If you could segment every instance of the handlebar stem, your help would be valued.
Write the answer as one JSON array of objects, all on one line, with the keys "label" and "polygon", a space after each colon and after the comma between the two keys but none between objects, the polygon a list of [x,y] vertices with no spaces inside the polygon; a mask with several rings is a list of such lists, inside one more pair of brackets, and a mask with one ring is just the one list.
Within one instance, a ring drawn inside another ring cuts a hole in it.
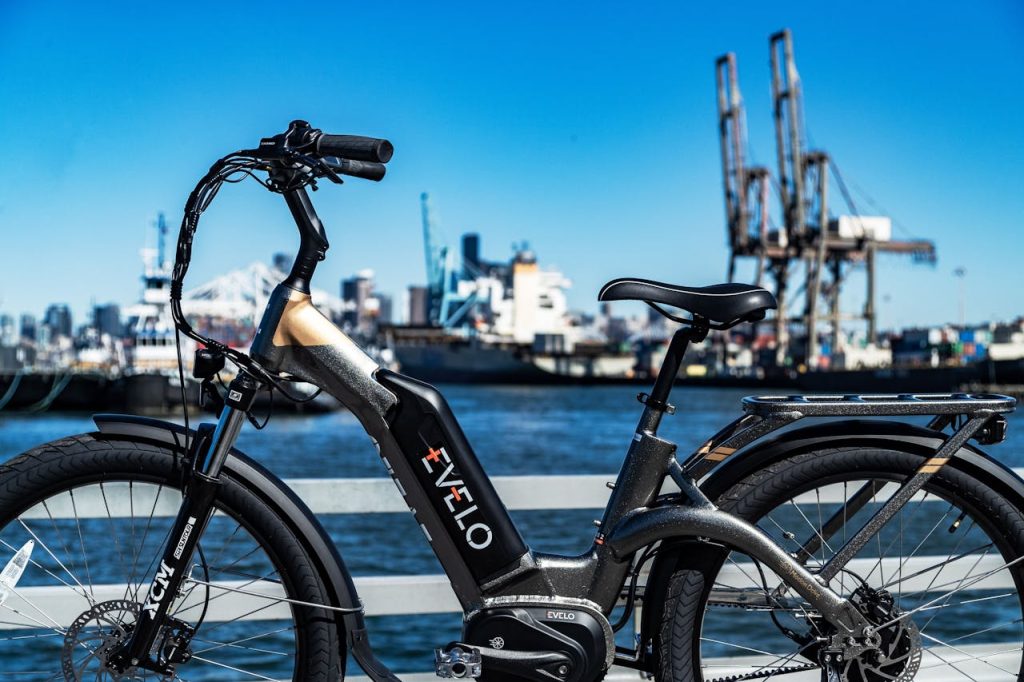
[{"label": "handlebar stem", "polygon": [[284,196],[300,234],[300,247],[290,273],[284,282],[285,285],[303,293],[310,293],[309,283],[319,262],[323,260],[329,245],[323,226],[304,187],[284,192]]}]

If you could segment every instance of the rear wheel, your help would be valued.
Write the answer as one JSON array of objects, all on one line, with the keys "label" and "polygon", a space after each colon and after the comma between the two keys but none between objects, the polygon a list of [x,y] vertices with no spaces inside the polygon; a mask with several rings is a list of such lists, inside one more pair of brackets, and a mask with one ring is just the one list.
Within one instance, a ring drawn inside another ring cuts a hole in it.
[{"label": "rear wheel", "polygon": [[[983,483],[947,466],[929,480],[924,489],[898,512],[829,585],[852,601],[878,628],[878,646],[872,651],[849,651],[835,668],[840,679],[858,682],[901,682],[912,679],[1021,680],[1024,607],[1021,595],[1024,582],[1024,516],[1011,503]],[[821,680],[822,637],[828,634],[826,625],[809,605],[748,556],[731,551],[711,574],[681,569],[671,576],[659,631],[654,640],[659,680],[699,681],[780,678],[788,680]],[[922,459],[899,451],[845,448],[797,455],[773,464],[736,484],[716,502],[723,509],[752,522],[815,572],[836,552],[922,463]]]},{"label": "rear wheel", "polygon": [[284,599],[323,604],[326,593],[300,544],[274,512],[226,470],[215,499],[215,513],[202,537],[190,573],[168,611],[171,619],[156,642],[163,652],[177,647],[175,674],[165,675],[137,668],[121,673],[106,667],[106,654],[129,636],[156,570],[181,500],[182,457],[169,449],[145,443],[100,440],[86,434],[49,443],[19,456],[0,469],[0,567],[31,541],[31,554],[20,580],[0,607],[0,680],[280,680],[335,682],[343,675],[339,638],[331,614],[323,609],[293,604]]}]

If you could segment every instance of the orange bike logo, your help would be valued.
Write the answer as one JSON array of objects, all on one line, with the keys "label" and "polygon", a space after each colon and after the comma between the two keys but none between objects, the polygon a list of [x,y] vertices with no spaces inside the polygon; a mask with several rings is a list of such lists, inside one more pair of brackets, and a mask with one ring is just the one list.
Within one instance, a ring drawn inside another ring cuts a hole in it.
[{"label": "orange bike logo", "polygon": [[443,498],[448,509],[460,530],[464,531],[466,541],[471,548],[478,550],[486,549],[492,542],[492,530],[483,522],[471,522],[473,513],[479,514],[479,510],[472,495],[465,485],[444,447],[429,449],[427,454],[421,460],[427,472],[434,478],[435,486],[439,489],[451,491]]}]

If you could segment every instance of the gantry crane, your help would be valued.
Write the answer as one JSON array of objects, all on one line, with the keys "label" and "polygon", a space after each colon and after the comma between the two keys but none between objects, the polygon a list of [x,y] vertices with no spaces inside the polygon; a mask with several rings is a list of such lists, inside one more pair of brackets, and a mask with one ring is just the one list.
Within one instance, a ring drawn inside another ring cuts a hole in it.
[{"label": "gantry crane", "polygon": [[[777,162],[777,183],[783,227],[774,231],[768,229],[768,188],[772,178],[766,168],[746,168],[742,120],[744,113],[738,85],[735,56],[730,52],[717,60],[718,113],[726,202],[727,228],[730,246],[729,277],[734,278],[737,257],[756,257],[756,279],[760,283],[766,264],[774,277],[779,307],[776,317],[777,362],[782,363],[788,353],[787,322],[801,323],[806,332],[805,362],[812,367],[819,365],[818,305],[823,293],[828,300],[834,350],[839,346],[842,318],[840,303],[843,278],[850,265],[864,263],[867,271],[867,288],[864,309],[857,317],[866,321],[868,342],[876,343],[875,284],[875,263],[877,252],[913,255],[915,262],[935,262],[935,245],[927,240],[894,241],[883,227],[892,225],[887,218],[859,216],[833,161],[825,150],[806,150],[800,77],[795,66],[791,31],[786,29],[770,36],[773,113]],[[789,319],[786,294],[793,265],[804,263],[804,314]],[[835,178],[853,216],[831,217],[828,194],[830,172]]]},{"label": "gantry crane", "polygon": [[[786,234],[778,231],[769,231],[770,171],[765,167],[747,165],[745,111],[738,81],[736,55],[730,52],[716,60],[716,78],[718,93],[718,113],[727,227],[730,249],[728,279],[731,283],[735,276],[736,262],[739,257],[756,257],[755,281],[759,286],[763,283],[766,267],[773,276],[780,311],[785,310],[789,256],[786,247]],[[787,328],[784,314],[776,315],[777,363],[782,364],[785,356]]]}]

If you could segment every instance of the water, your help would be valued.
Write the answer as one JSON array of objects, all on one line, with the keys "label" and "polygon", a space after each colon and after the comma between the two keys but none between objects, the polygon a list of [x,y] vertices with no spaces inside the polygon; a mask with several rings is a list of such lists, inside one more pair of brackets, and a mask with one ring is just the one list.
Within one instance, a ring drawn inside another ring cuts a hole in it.
[{"label": "water", "polygon": [[[486,470],[492,475],[559,474],[613,474],[619,467],[640,412],[633,387],[507,387],[449,386],[441,387]],[[373,445],[350,414],[342,413],[296,417],[275,416],[263,432],[245,428],[237,446],[284,478],[349,477],[386,476]],[[393,575],[442,572],[409,514],[330,516],[323,521],[339,545],[350,569],[355,575]],[[370,618],[371,637],[382,658],[399,671],[422,671],[432,666],[432,649],[458,637],[460,620],[456,614]],[[678,388],[672,396],[680,412],[665,419],[660,435],[679,444],[681,452],[688,452],[740,413],[739,400],[748,390]],[[586,510],[565,512],[513,512],[513,516],[528,544],[541,551],[577,553],[586,549],[593,535],[592,519],[600,512]],[[5,460],[37,444],[70,434],[95,430],[88,415],[0,415],[0,460]],[[1011,414],[1008,441],[988,451],[1009,466],[1024,466],[1024,417]]]}]

